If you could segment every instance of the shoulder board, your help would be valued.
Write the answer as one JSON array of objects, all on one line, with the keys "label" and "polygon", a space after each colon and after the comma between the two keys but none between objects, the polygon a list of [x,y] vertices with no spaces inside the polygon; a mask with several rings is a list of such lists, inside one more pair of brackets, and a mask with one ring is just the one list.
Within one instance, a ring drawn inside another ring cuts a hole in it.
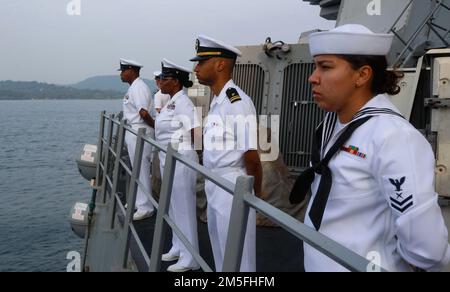
[{"label": "shoulder board", "polygon": [[241,101],[241,97],[239,95],[238,91],[234,88],[229,88],[226,92],[227,96],[229,99],[231,103],[232,103],[236,102]]}]

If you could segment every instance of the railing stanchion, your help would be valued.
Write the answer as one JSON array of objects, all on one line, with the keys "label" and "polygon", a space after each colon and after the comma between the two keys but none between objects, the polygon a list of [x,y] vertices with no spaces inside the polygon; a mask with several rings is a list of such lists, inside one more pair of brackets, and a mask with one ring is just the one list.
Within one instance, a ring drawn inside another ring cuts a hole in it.
[{"label": "railing stanchion", "polygon": [[137,194],[138,187],[137,182],[139,180],[141,164],[142,164],[144,144],[143,136],[147,133],[145,128],[141,128],[138,132],[135,149],[135,154],[134,158],[132,171],[128,193],[127,200],[127,207],[125,220],[124,225],[124,235],[121,248],[122,253],[121,258],[122,267],[126,270],[127,266],[128,258],[130,242],[130,225],[132,224]]},{"label": "railing stanchion", "polygon": [[222,271],[225,272],[238,272],[240,269],[247,226],[249,215],[250,207],[245,201],[245,196],[253,195],[253,186],[254,178],[249,176],[239,176],[237,179],[231,212],[228,231]]},{"label": "railing stanchion", "polygon": [[105,149],[104,169],[103,172],[101,190],[102,200],[102,204],[106,204],[107,189],[108,189],[107,185],[107,181],[106,177],[107,177],[109,172],[110,158],[110,148],[112,144],[112,141],[114,125],[113,118],[114,120],[114,115],[109,115],[108,129],[108,133],[107,137],[106,144],[102,144]]},{"label": "railing stanchion", "polygon": [[161,265],[161,258],[164,244],[168,230],[168,226],[163,217],[168,214],[174,178],[176,164],[176,160],[173,156],[173,152],[177,152],[178,146],[176,145],[169,144],[166,155],[165,164],[162,183],[158,209],[153,240],[149,271],[152,272],[159,272]]},{"label": "railing stanchion", "polygon": [[120,168],[121,154],[124,143],[126,129],[125,131],[126,120],[122,120],[120,125],[116,150],[116,157],[115,161],[113,174],[112,179],[113,185],[111,191],[109,205],[109,211],[110,209],[108,227],[110,230],[114,229],[116,213],[116,205],[117,203],[115,198],[117,191],[120,172]]}]

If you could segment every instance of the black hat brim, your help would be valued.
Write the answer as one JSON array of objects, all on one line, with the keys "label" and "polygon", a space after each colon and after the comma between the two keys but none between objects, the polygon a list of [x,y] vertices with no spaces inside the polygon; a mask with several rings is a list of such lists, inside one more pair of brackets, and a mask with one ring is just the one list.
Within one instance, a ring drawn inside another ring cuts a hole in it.
[{"label": "black hat brim", "polygon": [[125,67],[117,69],[117,71],[125,71],[131,69],[140,71],[142,68],[140,67],[129,65],[129,67]]},{"label": "black hat brim", "polygon": [[171,77],[174,78],[175,78],[175,75],[173,74],[163,73],[160,75],[158,76],[162,79]]},{"label": "black hat brim", "polygon": [[209,59],[213,57],[214,56],[197,56],[189,60],[192,62],[204,61]]}]

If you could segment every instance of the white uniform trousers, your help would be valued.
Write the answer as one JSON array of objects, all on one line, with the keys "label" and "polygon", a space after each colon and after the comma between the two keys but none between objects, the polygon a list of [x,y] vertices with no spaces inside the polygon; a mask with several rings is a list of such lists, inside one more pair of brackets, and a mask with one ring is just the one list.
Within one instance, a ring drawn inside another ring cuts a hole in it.
[{"label": "white uniform trousers", "polygon": [[[139,186],[137,191],[136,202],[136,208],[143,211],[155,211],[150,199],[152,192],[150,173],[151,163],[152,149],[153,147],[148,143],[144,143],[144,147],[140,171],[139,180],[145,188],[149,193],[147,193]],[[133,133],[126,132],[125,139],[125,143],[127,147],[130,160],[132,167],[133,167],[135,155],[135,150],[137,138]],[[141,125],[133,125],[132,128],[137,131],[140,128],[146,127],[146,135],[154,135],[154,129],[150,127]]]},{"label": "white uniform trousers", "polygon": [[[197,228],[196,207],[196,183],[197,173],[180,162],[177,161],[174,175],[174,179],[169,210],[169,216],[175,223],[198,253],[199,248]],[[179,254],[179,259],[177,264],[187,267],[194,267],[198,265],[191,254],[177,236],[173,233],[172,242],[172,247],[169,253],[175,255]],[[198,162],[198,157],[196,152],[192,150],[184,151],[180,149],[179,153],[186,157],[191,161]],[[161,175],[163,179],[166,154],[160,150],[159,154]]]},{"label": "white uniform trousers", "polygon": [[[222,272],[227,237],[231,210],[232,206],[233,196],[221,188],[210,181],[206,180],[205,189],[208,201],[208,207],[207,211],[208,221],[208,229],[213,252],[216,270],[218,272]],[[251,208],[249,214],[240,271],[243,272],[256,272],[256,214],[255,210]],[[224,173],[216,172],[223,178],[235,183],[238,177],[246,174],[244,169],[235,168]]]}]

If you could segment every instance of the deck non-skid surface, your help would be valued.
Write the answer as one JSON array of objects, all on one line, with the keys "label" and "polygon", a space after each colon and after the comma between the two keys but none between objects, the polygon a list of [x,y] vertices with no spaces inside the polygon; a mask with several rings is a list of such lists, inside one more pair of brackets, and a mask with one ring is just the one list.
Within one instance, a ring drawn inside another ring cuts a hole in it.
[{"label": "deck non-skid surface", "polygon": [[[298,272],[303,271],[303,267],[302,242],[281,228],[263,227],[257,227],[256,238],[256,272]],[[133,223],[145,248],[150,257],[156,218],[156,215],[151,218]],[[206,223],[198,222],[198,229],[200,254],[214,271],[214,262]],[[144,271],[148,269],[146,264],[137,247],[136,243],[132,240],[131,245],[132,254],[139,271]],[[170,248],[170,244],[172,236],[170,230],[167,234],[163,252],[167,252]],[[161,267],[161,271],[166,271],[168,266],[176,262],[162,262]]]}]

